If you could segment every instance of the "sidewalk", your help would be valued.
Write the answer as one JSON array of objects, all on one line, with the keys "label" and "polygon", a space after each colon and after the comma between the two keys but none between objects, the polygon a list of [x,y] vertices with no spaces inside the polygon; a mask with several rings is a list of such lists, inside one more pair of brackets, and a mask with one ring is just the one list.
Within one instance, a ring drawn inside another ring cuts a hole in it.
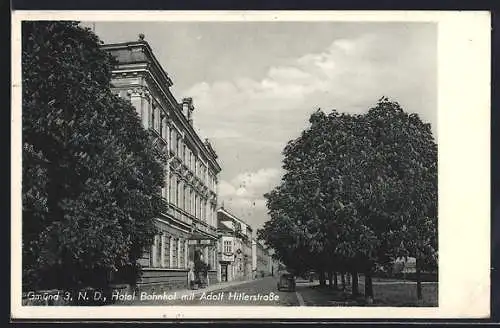
[{"label": "sidewalk", "polygon": [[[164,294],[159,295],[167,295],[173,297],[177,300],[181,299],[184,296],[190,295],[191,296],[198,296],[204,293],[208,293],[219,290],[248,283],[251,283],[260,280],[261,278],[257,279],[249,280],[242,280],[225,282],[213,284],[208,286],[204,288],[194,290],[190,289],[170,290]],[[168,300],[141,300],[140,295],[136,295],[135,299],[131,300],[119,300],[115,301],[112,305],[158,305],[162,303],[168,304],[169,302],[175,299]]]}]

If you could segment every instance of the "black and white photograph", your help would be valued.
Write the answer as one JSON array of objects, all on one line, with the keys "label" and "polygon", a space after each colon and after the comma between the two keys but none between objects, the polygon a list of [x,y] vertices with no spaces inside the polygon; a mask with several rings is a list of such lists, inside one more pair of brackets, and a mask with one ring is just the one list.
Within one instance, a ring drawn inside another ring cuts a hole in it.
[{"label": "black and white photograph", "polygon": [[[459,52],[442,50],[446,40],[438,13],[423,14],[369,13],[362,15],[334,13],[291,15],[256,13],[163,13],[156,16],[132,12],[113,15],[19,15],[13,28],[19,56],[13,59],[13,70],[17,70],[17,105],[13,105],[13,158],[18,154],[17,215],[13,215],[13,287],[11,297],[20,313],[43,316],[76,309],[75,316],[88,315],[89,306],[100,316],[172,318],[205,317],[297,317],[297,306],[317,317],[363,317],[408,316],[487,315],[489,308],[489,257],[484,248],[489,214],[481,202],[472,205],[484,179],[465,176],[464,167],[471,167],[487,157],[480,152],[489,147],[481,129],[487,124],[489,79],[483,72],[489,68],[489,15],[482,13],[463,14],[472,23],[462,38],[475,43]],[[469,63],[471,54],[484,54],[475,67],[461,67],[468,75],[453,74],[452,64]],[[468,152],[469,163],[451,158],[461,152]],[[463,78],[467,86],[449,87]],[[469,144],[461,142],[464,133],[470,133]],[[452,126],[468,124],[468,132]],[[475,108],[466,108],[475,99]]]}]

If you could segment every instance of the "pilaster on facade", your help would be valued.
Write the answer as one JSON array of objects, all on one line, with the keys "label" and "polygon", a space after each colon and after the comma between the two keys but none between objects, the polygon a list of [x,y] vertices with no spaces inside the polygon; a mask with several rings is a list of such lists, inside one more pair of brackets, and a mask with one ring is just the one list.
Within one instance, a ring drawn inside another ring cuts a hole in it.
[{"label": "pilaster on facade", "polygon": [[166,239],[167,239],[165,234],[163,232],[161,235],[161,244],[162,246],[160,251],[161,253],[161,262],[160,266],[162,267],[166,267],[167,266],[166,261],[165,246],[164,246],[166,243]]},{"label": "pilaster on facade", "polygon": [[169,240],[169,260],[170,266],[174,267],[174,244],[175,242],[173,237],[170,237]]},{"label": "pilaster on facade", "polygon": [[188,240],[185,240],[184,243],[184,258],[185,268],[189,269],[189,260],[188,255],[189,255],[188,251],[189,243],[188,245]]}]

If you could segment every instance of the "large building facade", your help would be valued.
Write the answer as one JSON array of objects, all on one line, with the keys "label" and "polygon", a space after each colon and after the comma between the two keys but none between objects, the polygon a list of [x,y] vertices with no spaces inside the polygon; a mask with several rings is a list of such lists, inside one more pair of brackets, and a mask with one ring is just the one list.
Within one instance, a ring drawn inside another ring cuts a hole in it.
[{"label": "large building facade", "polygon": [[142,276],[138,282],[139,289],[153,290],[157,292],[177,288],[186,288],[188,284],[188,274],[197,256],[210,266],[208,275],[211,283],[217,280],[216,268],[217,264],[217,195],[218,175],[221,169],[217,161],[217,156],[208,139],[202,140],[196,133],[193,126],[193,112],[195,108],[191,97],[178,102],[169,90],[173,83],[154,55],[150,46],[141,35],[138,41],[103,45],[104,49],[110,53],[117,59],[118,63],[112,73],[113,91],[121,97],[130,100],[141,119],[144,128],[150,130],[155,135],[155,144],[167,154],[168,162],[165,168],[165,180],[161,191],[162,211],[155,220],[160,232],[154,239],[153,243],[140,260],[143,270]]},{"label": "large building facade", "polygon": [[248,224],[222,207],[217,210],[219,239],[218,248],[218,265],[217,274],[220,281],[247,280],[252,279],[252,238],[253,230]]}]

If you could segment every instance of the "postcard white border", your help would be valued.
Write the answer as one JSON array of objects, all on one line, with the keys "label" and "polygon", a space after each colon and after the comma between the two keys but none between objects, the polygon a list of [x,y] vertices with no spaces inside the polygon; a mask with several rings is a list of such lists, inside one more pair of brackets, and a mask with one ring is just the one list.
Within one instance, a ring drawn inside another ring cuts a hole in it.
[{"label": "postcard white border", "polygon": [[[470,12],[404,11],[174,11],[136,11],[133,15],[125,11],[13,11],[12,16],[12,73],[11,206],[11,316],[17,319],[89,319],[93,318],[142,319],[220,319],[272,318],[281,319],[306,318],[313,320],[323,318],[488,318],[490,313],[490,59],[490,13],[485,11]],[[297,307],[178,306],[124,307],[113,306],[97,307],[21,307],[21,150],[21,25],[22,20],[136,21],[332,21],[355,22],[432,22],[438,23],[438,126],[439,196],[439,306],[433,308],[368,307],[301,307],[299,312]]]}]

